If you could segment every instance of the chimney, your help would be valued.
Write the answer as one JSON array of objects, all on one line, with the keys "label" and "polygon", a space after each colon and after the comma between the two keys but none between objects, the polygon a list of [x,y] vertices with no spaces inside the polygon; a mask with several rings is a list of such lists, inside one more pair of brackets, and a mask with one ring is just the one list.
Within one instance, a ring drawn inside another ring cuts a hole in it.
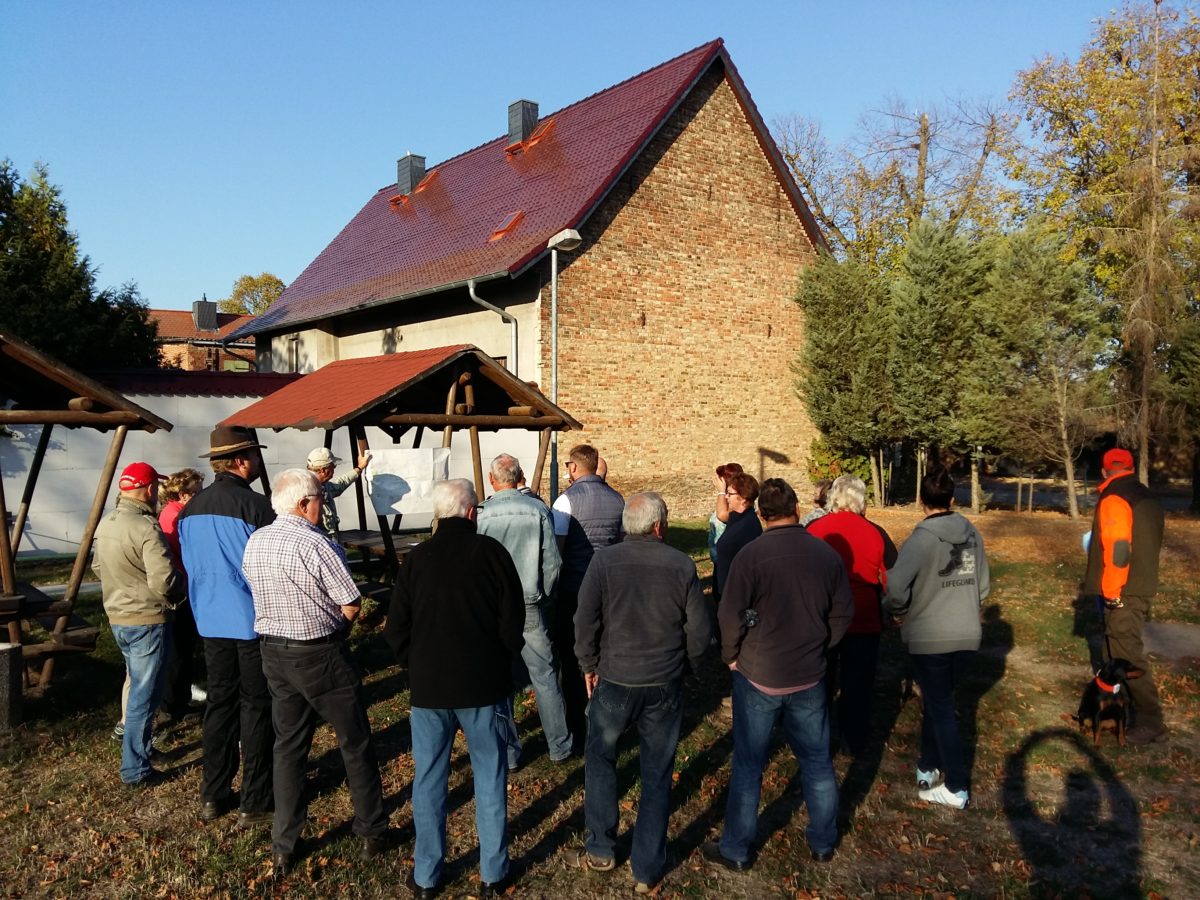
[{"label": "chimney", "polygon": [[207,300],[206,294],[202,294],[202,300],[193,302],[192,308],[194,325],[198,331],[214,332],[218,331],[217,304]]},{"label": "chimney", "polygon": [[425,177],[425,157],[408,153],[397,161],[397,193],[401,195],[411,194],[413,190]]},{"label": "chimney", "polygon": [[538,104],[528,100],[517,100],[508,107],[508,142],[510,146],[528,139],[537,125],[538,117]]}]

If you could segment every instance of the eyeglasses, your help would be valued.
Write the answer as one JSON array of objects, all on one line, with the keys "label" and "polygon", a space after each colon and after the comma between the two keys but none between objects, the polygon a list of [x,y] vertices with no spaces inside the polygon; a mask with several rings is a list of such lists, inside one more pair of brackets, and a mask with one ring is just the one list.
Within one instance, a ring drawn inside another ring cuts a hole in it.
[{"label": "eyeglasses", "polygon": [[723,495],[727,498],[735,498],[740,496],[736,491],[726,490]]}]

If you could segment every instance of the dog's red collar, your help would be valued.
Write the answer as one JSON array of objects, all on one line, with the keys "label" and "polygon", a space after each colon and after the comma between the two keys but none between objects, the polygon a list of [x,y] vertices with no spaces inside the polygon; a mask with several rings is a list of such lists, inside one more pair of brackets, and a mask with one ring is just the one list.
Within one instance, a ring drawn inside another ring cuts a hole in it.
[{"label": "dog's red collar", "polygon": [[1119,693],[1121,685],[1119,683],[1109,684],[1102,680],[1098,674],[1094,680],[1096,685],[1103,691],[1107,693],[1114,694]]}]

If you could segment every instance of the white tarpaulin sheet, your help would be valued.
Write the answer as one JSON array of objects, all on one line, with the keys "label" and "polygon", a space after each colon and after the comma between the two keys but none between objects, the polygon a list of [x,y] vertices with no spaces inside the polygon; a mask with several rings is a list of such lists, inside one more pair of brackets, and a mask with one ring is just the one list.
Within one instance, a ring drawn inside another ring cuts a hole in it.
[{"label": "white tarpaulin sheet", "polygon": [[377,515],[432,513],[433,509],[431,495],[434,484],[448,478],[450,448],[372,449],[370,462],[364,474],[366,487]]}]

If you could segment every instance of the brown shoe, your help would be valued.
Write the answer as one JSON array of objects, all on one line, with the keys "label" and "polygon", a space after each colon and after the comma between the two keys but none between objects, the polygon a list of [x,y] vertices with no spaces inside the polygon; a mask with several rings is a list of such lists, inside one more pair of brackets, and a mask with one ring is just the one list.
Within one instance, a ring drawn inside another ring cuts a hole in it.
[{"label": "brown shoe", "polygon": [[1165,726],[1137,725],[1127,732],[1126,739],[1129,744],[1144,745],[1167,742],[1168,732]]}]

